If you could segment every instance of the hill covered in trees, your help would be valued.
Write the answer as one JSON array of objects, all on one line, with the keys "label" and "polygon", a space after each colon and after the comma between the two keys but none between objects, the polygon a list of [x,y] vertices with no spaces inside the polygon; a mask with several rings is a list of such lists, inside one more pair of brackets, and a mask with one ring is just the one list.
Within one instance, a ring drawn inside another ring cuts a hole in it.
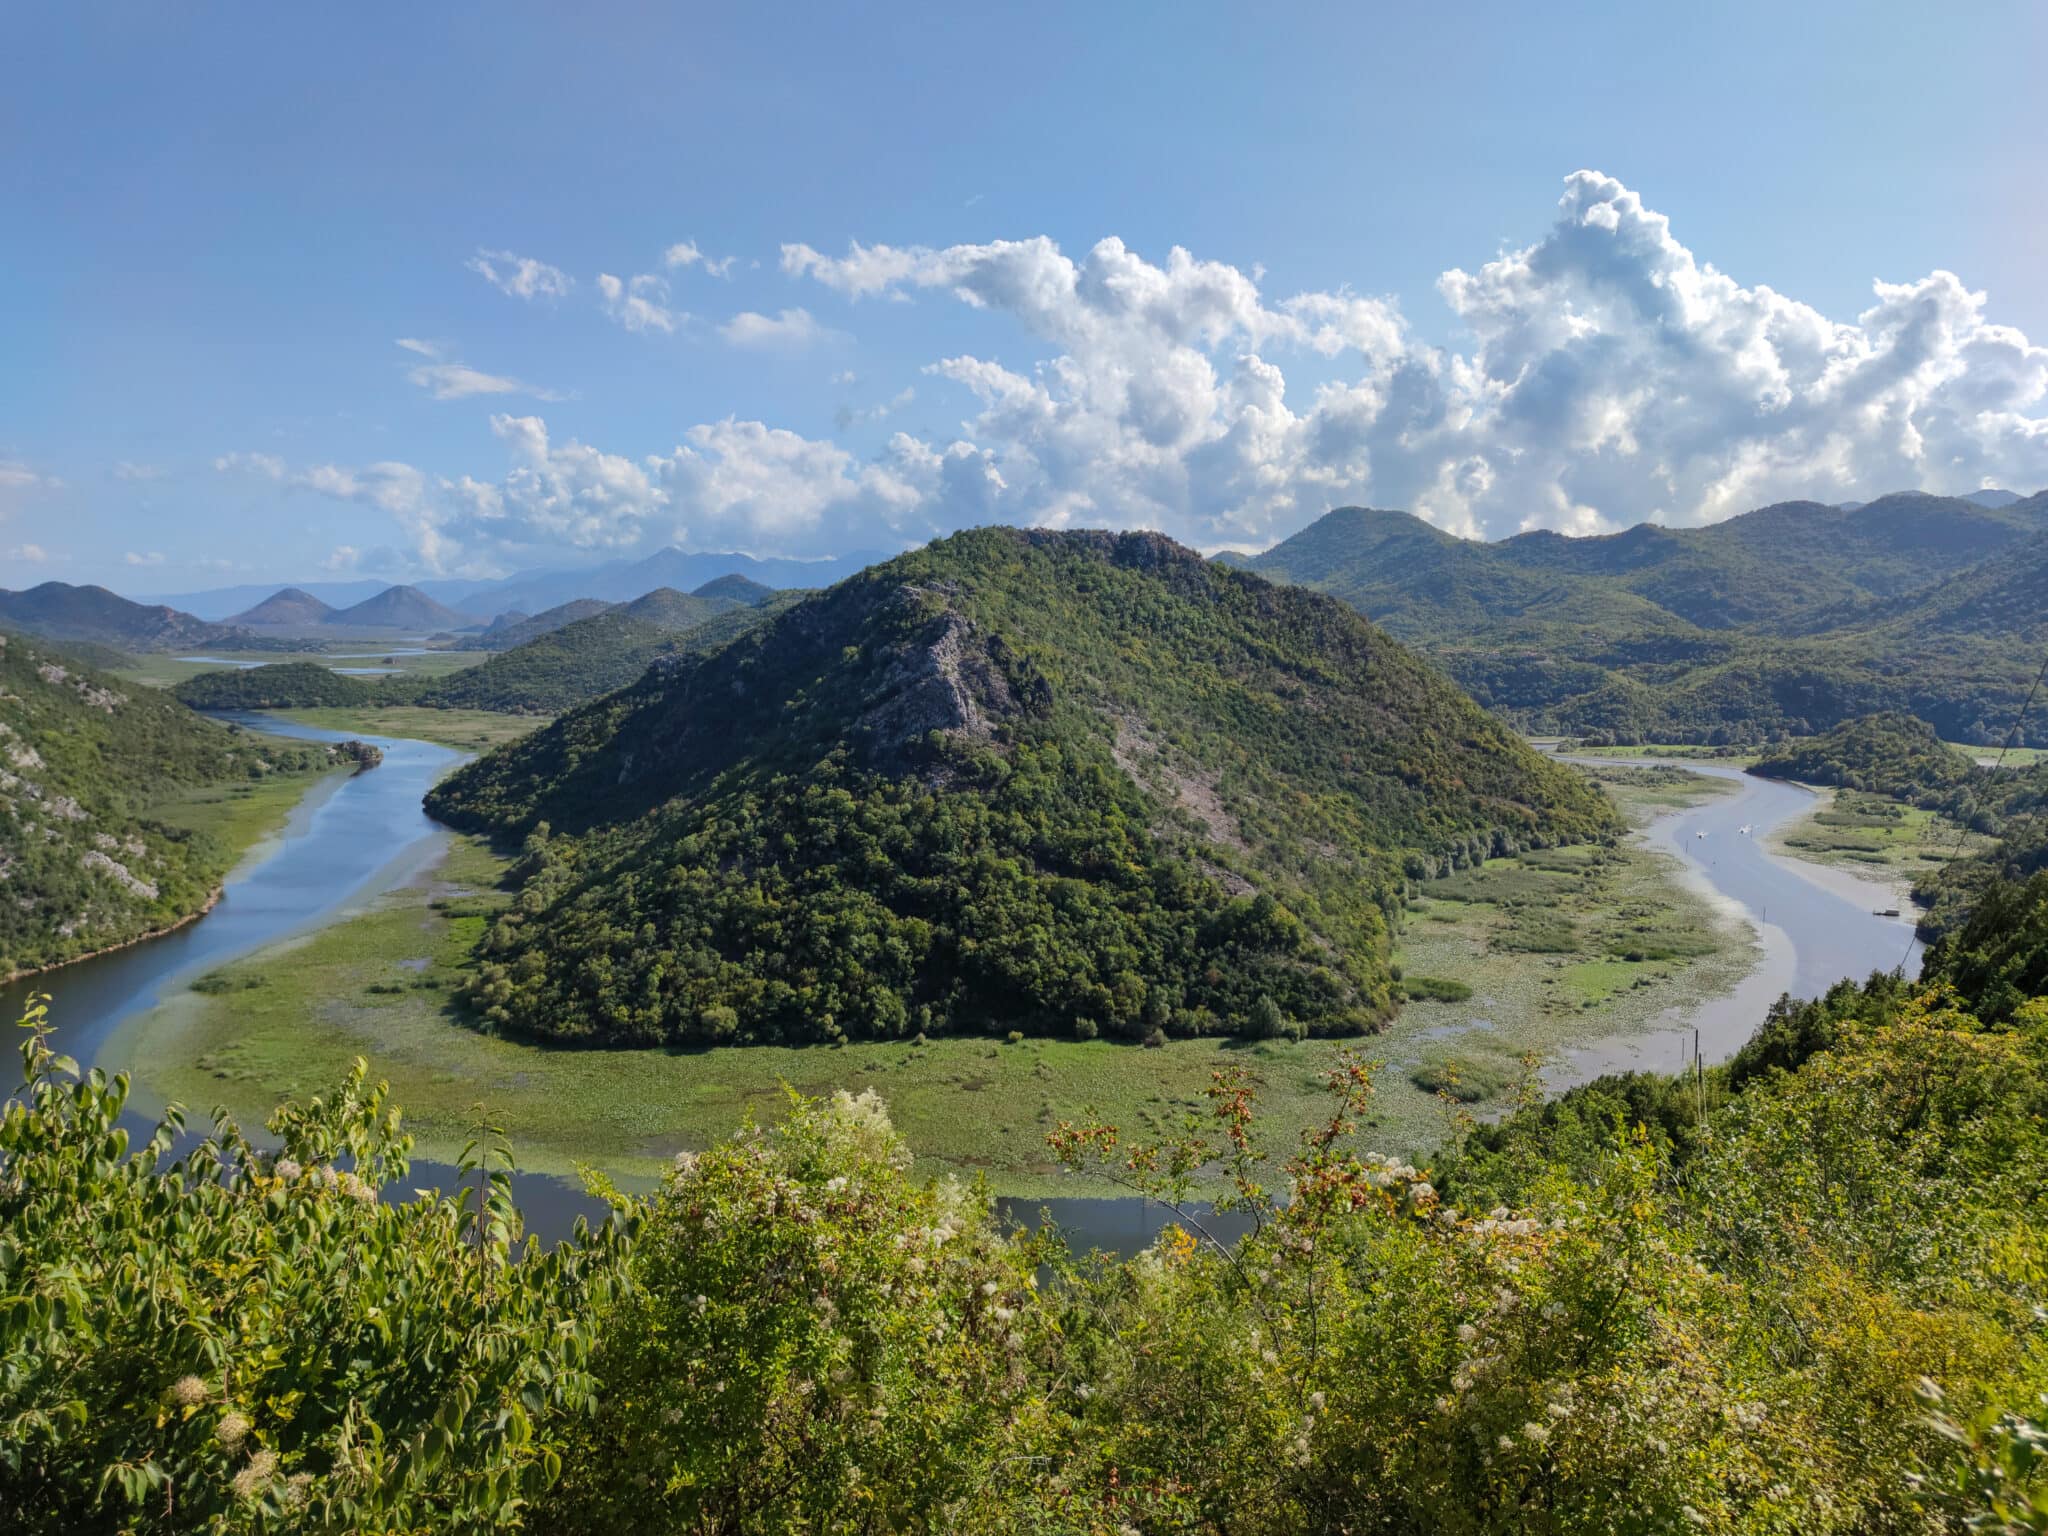
[{"label": "hill covered in trees", "polygon": [[151,817],[151,806],[180,787],[252,779],[276,772],[308,771],[329,761],[327,749],[271,746],[203,718],[161,692],[129,685],[81,665],[64,651],[18,636],[0,636],[0,976],[57,963],[173,924],[202,909],[230,863],[227,849]]},{"label": "hill covered in trees", "polygon": [[486,937],[476,1000],[494,1027],[568,1041],[640,1044],[894,1036],[966,1027],[1122,1034],[1368,1029],[1390,1011],[1387,924],[1408,879],[1522,847],[1611,836],[1617,823],[1597,789],[1531,750],[1418,659],[1335,600],[1221,568],[1156,535],[987,531],[964,533],[858,574],[715,650],[662,660],[639,681],[458,772],[430,795],[429,811],[452,824],[530,839],[520,909]]},{"label": "hill covered in trees", "polygon": [[337,610],[322,600],[297,587],[285,587],[272,594],[261,602],[233,616],[226,622],[236,625],[293,629],[316,628],[333,622]]},{"label": "hill covered in trees", "polygon": [[175,686],[174,695],[193,708],[213,710],[404,706],[554,715],[633,682],[659,657],[720,645],[786,607],[803,594],[777,593],[751,607],[729,598],[709,598],[660,589],[625,605],[593,604],[594,612],[562,624],[544,624],[529,638],[468,668],[438,677],[391,677],[373,680],[341,674],[316,661],[203,672]]},{"label": "hill covered in trees", "polygon": [[[30,1536],[125,1530],[537,1531],[566,1533],[948,1531],[962,1536],[1355,1532],[1579,1536],[1696,1531],[1742,1536],[2038,1532],[2048,1489],[2039,1333],[2048,1190],[2048,876],[1993,893],[1979,921],[1931,953],[1921,983],[1882,975],[1774,1009],[1728,1066],[1606,1078],[1457,1135],[1427,1165],[1374,1147],[1372,1069],[1353,1057],[1331,1073],[1330,1120],[1297,1144],[1274,1145],[1258,1111],[1259,1060],[1219,1073],[1206,1118],[1161,1140],[1135,1126],[1054,1125],[1048,1155],[1169,1202],[1174,1220],[1142,1251],[1095,1259],[999,1220],[983,1193],[924,1177],[875,1094],[793,1098],[785,1118],[681,1158],[657,1192],[547,1250],[523,1239],[502,1144],[486,1127],[461,1168],[461,1193],[379,1199],[414,1182],[398,1109],[363,1073],[275,1114],[264,1150],[226,1123],[173,1163],[176,1120],[135,1148],[118,1129],[127,1079],[75,1081],[32,1032],[19,1096],[0,1113],[0,1300],[11,1323],[0,1387],[0,1526]],[[1184,1173],[1220,1169],[1248,1235],[1217,1237]]]},{"label": "hill covered in trees", "polygon": [[123,651],[149,651],[232,648],[275,648],[283,642],[263,639],[247,628],[207,622],[167,606],[136,603],[98,586],[76,586],[52,581],[20,592],[0,590],[0,629],[11,629],[62,644],[85,643]]},{"label": "hill covered in trees", "polygon": [[2048,612],[2028,595],[2048,576],[2048,494],[1989,508],[1965,499],[1899,494],[1850,510],[1802,502],[1769,507],[1699,529],[1643,525],[1615,535],[1578,538],[1540,531],[1489,544],[1457,539],[1405,513],[1341,508],[1263,554],[1234,563],[1337,595],[1433,656],[1479,699],[1527,728],[1627,741],[1753,741],[1816,733],[1873,711],[1906,711],[1935,725],[1950,739],[1997,740],[2023,700],[2040,647],[2048,644]]},{"label": "hill covered in trees", "polygon": [[513,613],[502,614],[474,640],[476,647],[489,650],[508,650],[577,621],[606,611],[615,606],[600,599],[575,599],[533,615]]},{"label": "hill covered in trees", "polygon": [[225,669],[198,674],[175,685],[171,693],[190,708],[217,711],[361,706],[379,701],[380,685],[340,673],[318,662],[293,662],[249,668]]}]

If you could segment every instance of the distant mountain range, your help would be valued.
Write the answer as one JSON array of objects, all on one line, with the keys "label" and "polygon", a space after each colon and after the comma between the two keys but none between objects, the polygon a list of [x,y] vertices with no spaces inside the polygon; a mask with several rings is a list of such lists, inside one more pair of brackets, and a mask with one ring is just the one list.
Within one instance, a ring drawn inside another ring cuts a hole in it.
[{"label": "distant mountain range", "polygon": [[[490,621],[509,610],[532,616],[582,597],[622,603],[663,586],[690,593],[728,575],[742,579],[752,587],[778,590],[826,586],[882,558],[876,551],[863,551],[825,560],[763,559],[740,553],[693,552],[669,548],[640,559],[614,561],[583,568],[529,570],[494,580],[427,579],[405,588],[458,612],[457,628]],[[142,604],[171,606],[204,621],[246,622],[242,616],[283,593],[268,585],[241,585],[188,593],[152,595],[135,599]],[[391,583],[359,580],[344,582],[304,582],[285,587],[284,591],[343,612],[389,590]]]},{"label": "distant mountain range", "polygon": [[1958,740],[1982,740],[2012,718],[2048,638],[2048,605],[2039,598],[2048,569],[2048,493],[2008,500],[1989,492],[1966,498],[1895,494],[1850,510],[1805,501],[1773,505],[1707,527],[1676,529],[1644,524],[1615,535],[1582,538],[1538,531],[1490,544],[1456,538],[1405,512],[1341,508],[1261,555],[1229,557],[1228,563],[1334,594],[1434,657],[1482,701],[1532,729],[1600,733],[1641,740],[1745,739],[1820,731],[1874,709],[1906,710]]},{"label": "distant mountain range", "polygon": [[53,581],[19,592],[0,591],[0,629],[11,629],[61,642],[82,642],[127,651],[195,650],[229,648],[274,648],[274,643],[245,628],[211,623],[167,606],[135,603],[99,586],[75,586]]}]

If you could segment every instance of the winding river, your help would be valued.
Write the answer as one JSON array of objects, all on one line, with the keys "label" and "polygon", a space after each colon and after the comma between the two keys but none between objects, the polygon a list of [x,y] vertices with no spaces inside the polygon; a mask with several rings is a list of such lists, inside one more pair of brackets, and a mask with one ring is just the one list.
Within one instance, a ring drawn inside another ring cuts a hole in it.
[{"label": "winding river", "polygon": [[[447,835],[420,808],[426,789],[464,759],[456,751],[417,740],[365,735],[386,754],[374,771],[328,779],[308,793],[280,832],[243,859],[211,914],[170,934],[0,988],[0,1017],[16,1018],[30,993],[50,991],[59,1047],[83,1062],[115,1067],[102,1056],[119,1027],[209,970],[410,881],[439,857]],[[1748,923],[1758,935],[1759,963],[1734,990],[1659,1019],[1650,1029],[1582,1043],[1557,1062],[1546,1079],[1554,1089],[1616,1069],[1676,1069],[1695,1039],[1710,1062],[1733,1054],[1781,993],[1813,996],[1838,979],[1919,964],[1910,919],[1878,915],[1900,901],[1887,886],[1775,854],[1765,840],[1812,806],[1814,792],[1711,763],[1683,761],[1674,766],[1738,783],[1737,792],[1658,818],[1643,833],[1648,844],[1676,856],[1685,878],[1731,918]],[[1130,1251],[1167,1219],[1165,1213],[1128,1198],[1002,1202],[1020,1220],[1048,1207],[1080,1244]],[[522,1176],[518,1194],[533,1229],[551,1237],[596,1208],[581,1192],[552,1177]],[[309,741],[342,741],[347,735],[259,714],[223,717],[255,730]],[[452,1185],[454,1169],[422,1160],[407,1185]],[[148,1121],[131,1113],[131,1134],[147,1134]]]},{"label": "winding river", "polygon": [[[1779,996],[1815,997],[1837,981],[1900,968],[1917,975],[1921,955],[1908,902],[1895,886],[1774,852],[1768,839],[1813,809],[1816,792],[1789,782],[1759,778],[1734,768],[1695,760],[1628,759],[1633,763],[1664,762],[1704,776],[1736,782],[1737,791],[1658,818],[1643,831],[1646,845],[1677,857],[1684,880],[1729,918],[1747,922],[1756,932],[1760,961],[1734,989],[1685,1009],[1674,1009],[1647,1029],[1590,1041],[1571,1049],[1545,1078],[1555,1088],[1620,1069],[1677,1070],[1692,1050],[1696,1030],[1699,1052],[1710,1063],[1726,1059],[1741,1047]],[[1616,759],[1566,759],[1612,765]]]}]

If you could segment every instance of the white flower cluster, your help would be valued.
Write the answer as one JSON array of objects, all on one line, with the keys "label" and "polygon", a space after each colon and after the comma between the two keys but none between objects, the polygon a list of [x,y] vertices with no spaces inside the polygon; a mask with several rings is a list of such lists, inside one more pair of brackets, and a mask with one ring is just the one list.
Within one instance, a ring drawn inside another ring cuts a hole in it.
[{"label": "white flower cluster", "polygon": [[1438,1202],[1438,1194],[1415,1166],[1392,1156],[1376,1153],[1367,1153],[1363,1160],[1372,1184],[1411,1206],[1419,1212],[1425,1212]]},{"label": "white flower cluster", "polygon": [[169,1389],[170,1400],[177,1406],[185,1408],[195,1408],[204,1404],[211,1393],[206,1381],[196,1375],[188,1374],[175,1381]]},{"label": "white flower cluster", "polygon": [[275,1480],[279,1458],[273,1450],[263,1449],[256,1452],[230,1483],[237,1499],[248,1501],[261,1497]]},{"label": "white flower cluster", "polygon": [[1543,1223],[1535,1218],[1515,1218],[1507,1206],[1493,1208],[1486,1217],[1471,1224],[1468,1230],[1476,1236],[1517,1238],[1533,1236],[1543,1229]]},{"label": "white flower cluster", "polygon": [[351,1171],[339,1170],[327,1165],[318,1165],[309,1170],[296,1160],[288,1157],[279,1157],[273,1165],[273,1175],[286,1183],[295,1183],[306,1177],[322,1192],[335,1192],[363,1204],[374,1204],[378,1198],[376,1188]]},{"label": "white flower cluster", "polygon": [[828,1142],[836,1148],[853,1153],[861,1159],[898,1168],[910,1165],[911,1153],[894,1130],[882,1097],[871,1087],[856,1096],[841,1088],[824,1105],[820,1123]]}]

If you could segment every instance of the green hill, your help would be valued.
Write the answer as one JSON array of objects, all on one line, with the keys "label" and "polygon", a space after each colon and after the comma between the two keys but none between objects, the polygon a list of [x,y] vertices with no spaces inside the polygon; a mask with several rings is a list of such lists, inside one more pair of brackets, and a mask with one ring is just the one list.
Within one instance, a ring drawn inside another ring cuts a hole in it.
[{"label": "green hill", "polygon": [[773,596],[777,590],[738,573],[732,573],[710,580],[695,588],[691,595],[701,598],[717,598],[726,599],[750,606],[758,604]]},{"label": "green hill", "polygon": [[138,604],[98,586],[76,586],[53,581],[19,592],[0,591],[0,628],[13,629],[61,643],[89,643],[126,651],[149,651],[227,648],[277,648],[285,642],[260,638],[244,628],[206,622],[167,606]]},{"label": "green hill", "polygon": [[496,1027],[567,1041],[622,1044],[869,1037],[980,1029],[1188,1033],[1368,1029],[1391,1010],[1386,923],[1409,878],[1523,847],[1609,836],[1616,826],[1606,800],[1568,769],[1538,757],[1433,670],[1339,602],[1212,565],[1160,536],[981,529],[900,557],[800,602],[719,650],[663,660],[637,683],[467,767],[433,791],[429,811],[452,824],[532,838],[519,911],[487,936],[476,1000]]},{"label": "green hill", "polygon": [[686,594],[671,588],[657,588],[624,605],[623,610],[628,616],[652,624],[660,629],[675,632],[690,630],[720,615],[752,604],[743,604],[735,598],[702,592]]},{"label": "green hill", "polygon": [[633,682],[670,645],[668,632],[613,608],[549,632],[473,666],[422,685],[404,701],[437,708],[481,709],[508,713],[556,714]]},{"label": "green hill", "polygon": [[1582,538],[1537,531],[1491,545],[1454,538],[1404,513],[1342,508],[1243,565],[1336,595],[1427,651],[1479,700],[1527,728],[1615,740],[1744,741],[1813,734],[1873,711],[1908,711],[1955,739],[1994,740],[2017,711],[2032,676],[2026,646],[2048,639],[2033,592],[2048,575],[2048,495],[1989,509],[1966,499],[1900,494],[1852,510],[1788,502],[1695,530],[1642,525],[1616,535]]},{"label": "green hill", "polygon": [[1908,799],[1943,795],[1986,774],[1963,753],[1943,743],[1933,729],[1915,717],[1898,714],[1875,714],[1844,724],[1821,736],[1801,741],[1755,762],[1750,771],[1761,776],[1854,789]]},{"label": "green hill", "polygon": [[260,745],[248,735],[204,719],[162,692],[127,685],[33,639],[0,635],[0,975],[57,963],[174,924],[201,909],[233,860],[227,848],[152,818],[151,808],[167,794],[188,786],[253,779],[278,771],[305,771],[328,760],[324,748],[294,749]]},{"label": "green hill", "polygon": [[380,697],[376,686],[356,677],[345,676],[318,662],[296,662],[249,668],[220,670],[198,674],[176,685],[171,692],[183,703],[194,709],[217,710],[276,709],[359,706],[376,702]]},{"label": "green hill", "polygon": [[573,623],[611,609],[615,605],[601,600],[584,598],[569,601],[534,615],[504,615],[490,625],[476,640],[477,647],[489,650],[508,650]]},{"label": "green hill", "polygon": [[657,658],[699,646],[701,636],[721,643],[759,623],[785,603],[779,600],[754,608],[742,608],[728,599],[704,598],[660,588],[631,603],[613,607],[548,632],[470,668],[400,691],[387,683],[380,699],[439,708],[465,708],[528,714],[558,714],[635,682]]}]

